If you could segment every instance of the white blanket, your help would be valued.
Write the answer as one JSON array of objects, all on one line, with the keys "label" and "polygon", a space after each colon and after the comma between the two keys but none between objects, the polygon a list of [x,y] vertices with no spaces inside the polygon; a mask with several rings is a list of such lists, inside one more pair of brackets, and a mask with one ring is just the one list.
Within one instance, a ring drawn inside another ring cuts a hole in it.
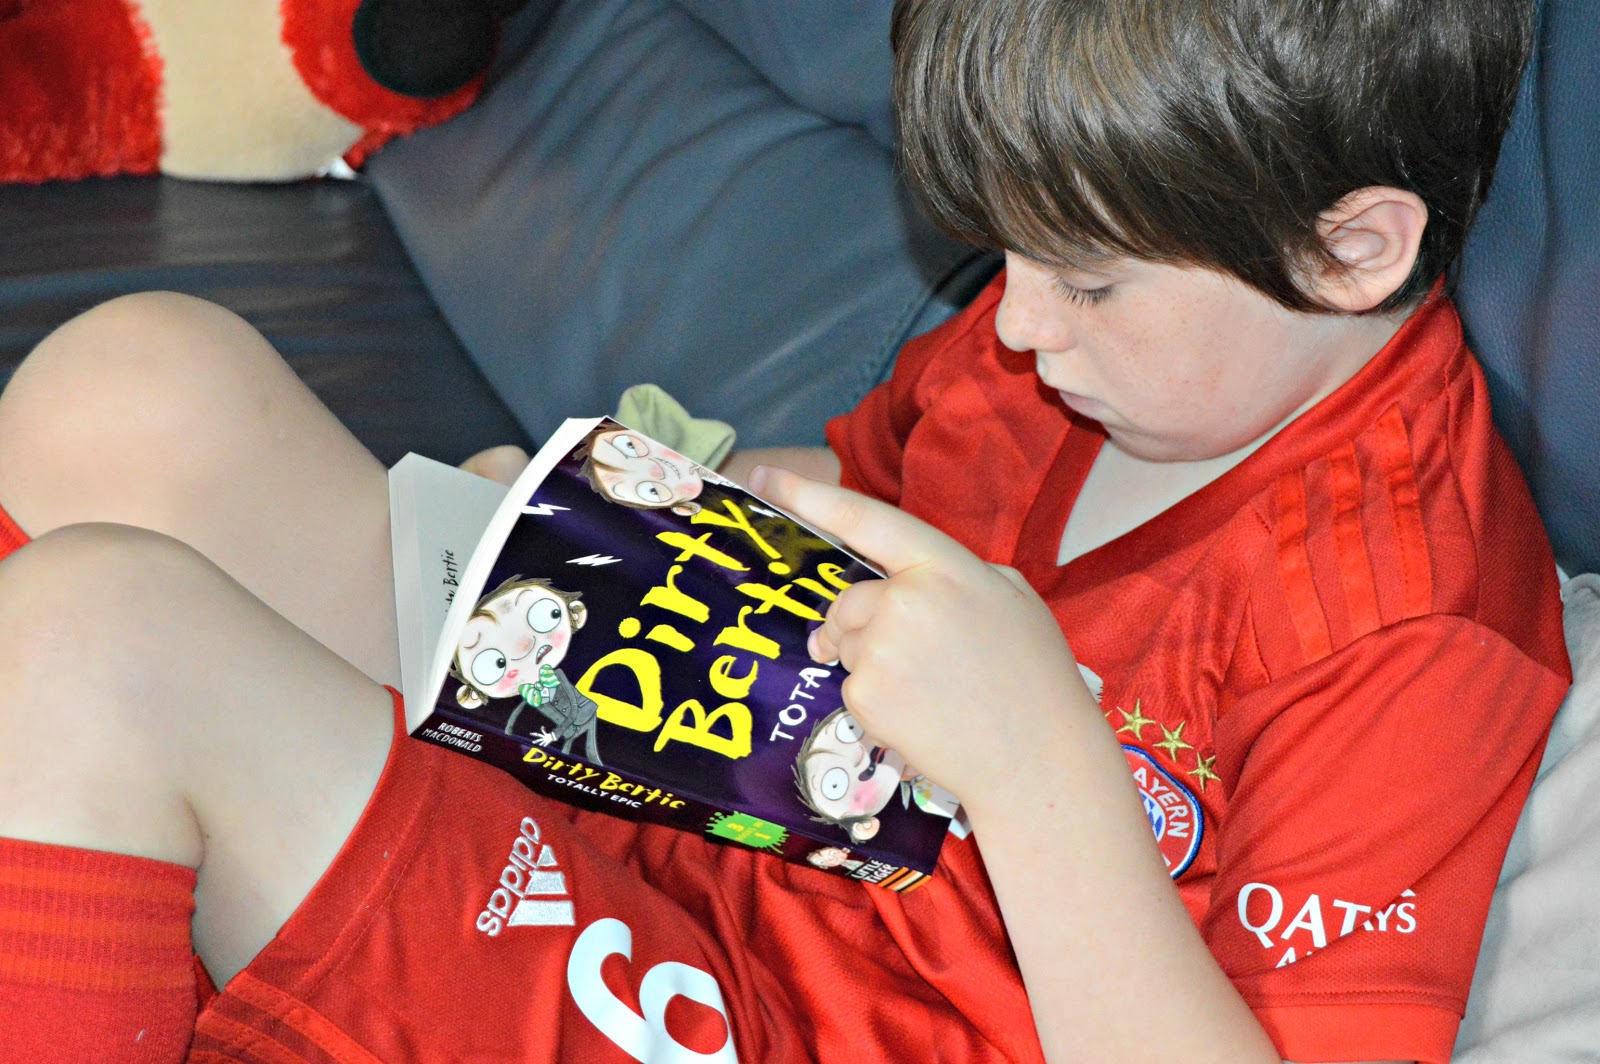
[{"label": "white blanket", "polygon": [[1510,846],[1490,911],[1482,949],[1454,1059],[1469,1064],[1508,1062],[1600,1061],[1600,574],[1583,574],[1564,582],[1565,632],[1574,671],[1574,686],[1556,717],[1541,769]]}]

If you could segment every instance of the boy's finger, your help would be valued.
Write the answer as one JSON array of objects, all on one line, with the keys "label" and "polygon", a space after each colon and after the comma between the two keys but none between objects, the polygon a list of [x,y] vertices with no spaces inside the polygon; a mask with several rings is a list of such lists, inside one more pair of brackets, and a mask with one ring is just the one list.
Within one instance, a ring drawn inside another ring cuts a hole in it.
[{"label": "boy's finger", "polygon": [[775,467],[759,466],[751,475],[752,490],[802,521],[829,534],[891,575],[939,559],[968,553],[956,541],[926,523],[887,504],[852,491]]},{"label": "boy's finger", "polygon": [[810,647],[813,657],[820,661],[840,660],[844,657],[846,644],[852,635],[865,627],[869,623],[876,608],[876,604],[886,585],[883,580],[869,580],[856,583],[840,594],[828,610],[821,625],[812,632]]}]

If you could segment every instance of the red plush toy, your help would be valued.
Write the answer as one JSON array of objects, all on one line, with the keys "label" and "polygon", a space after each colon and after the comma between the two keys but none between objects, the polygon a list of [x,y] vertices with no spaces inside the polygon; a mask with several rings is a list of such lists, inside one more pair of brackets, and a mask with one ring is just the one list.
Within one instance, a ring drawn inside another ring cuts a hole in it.
[{"label": "red plush toy", "polygon": [[479,92],[498,20],[521,3],[490,0],[0,0],[0,182],[26,182],[160,172],[188,178],[223,180],[288,180],[323,172],[341,159],[354,166],[388,139],[443,120],[466,108]]}]

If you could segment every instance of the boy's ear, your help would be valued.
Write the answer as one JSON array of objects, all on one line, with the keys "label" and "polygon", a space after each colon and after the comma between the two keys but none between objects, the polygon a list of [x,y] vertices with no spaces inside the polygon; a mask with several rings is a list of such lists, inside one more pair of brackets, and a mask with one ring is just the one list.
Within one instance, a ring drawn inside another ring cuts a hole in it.
[{"label": "boy's ear", "polygon": [[1321,215],[1317,226],[1325,247],[1339,265],[1323,272],[1316,280],[1317,294],[1326,305],[1348,313],[1360,313],[1379,305],[1410,278],[1427,220],[1427,207],[1415,193],[1387,186],[1369,186],[1350,193]]}]

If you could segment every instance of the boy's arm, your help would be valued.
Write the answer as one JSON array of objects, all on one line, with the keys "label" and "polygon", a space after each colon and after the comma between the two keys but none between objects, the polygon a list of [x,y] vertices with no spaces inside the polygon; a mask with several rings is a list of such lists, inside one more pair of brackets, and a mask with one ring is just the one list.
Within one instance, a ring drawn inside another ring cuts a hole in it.
[{"label": "boy's arm", "polygon": [[[867,731],[965,800],[1028,992],[1047,1059],[1278,1061],[1278,1053],[1207,947],[1171,884],[1120,749],[1083,681],[1053,616],[1017,574],[984,563],[948,537],[887,505],[768,470],[756,477],[755,489],[884,566],[890,578],[857,584],[838,598],[811,647],[818,659],[837,657],[852,671],[844,686],[845,700]],[[951,671],[983,677],[999,714],[974,722],[966,685],[950,683]],[[1129,1023],[1130,1013],[1155,985],[1162,987],[1162,1025]]]},{"label": "boy's arm", "polygon": [[[1029,759],[1035,775],[1016,772],[966,804],[1029,994],[1046,1059],[1173,1059],[1231,1061],[1274,1061],[1280,1059],[1251,1012],[1217,964],[1172,887],[1132,787],[1126,763],[1089,703],[1078,708],[1085,725],[1081,735],[1064,726]],[[1182,1034],[1176,1047],[1160,1047],[1154,1031],[1127,1023],[1122,1005],[1138,1000],[1157,977],[1163,987],[1187,989],[1162,993],[1163,1030]]]}]

